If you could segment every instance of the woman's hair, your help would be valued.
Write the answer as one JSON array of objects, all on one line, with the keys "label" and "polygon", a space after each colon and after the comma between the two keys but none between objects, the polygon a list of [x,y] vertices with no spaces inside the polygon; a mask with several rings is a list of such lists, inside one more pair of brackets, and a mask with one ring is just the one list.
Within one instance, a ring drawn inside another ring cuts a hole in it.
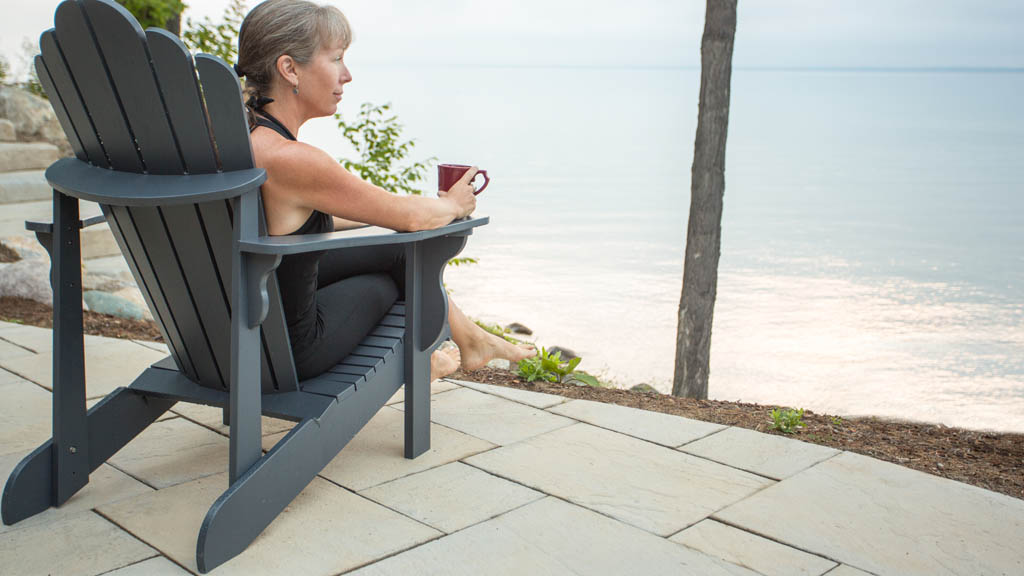
[{"label": "woman's hair", "polygon": [[346,18],[338,8],[328,5],[320,5],[307,0],[266,0],[253,8],[242,22],[239,33],[238,60],[236,70],[240,76],[245,76],[246,103],[250,124],[254,123],[253,111],[259,99],[266,96],[278,75],[276,64],[280,56],[289,55],[298,63],[305,64],[311,61],[317,49],[339,43],[347,50],[352,38],[351,29]]}]

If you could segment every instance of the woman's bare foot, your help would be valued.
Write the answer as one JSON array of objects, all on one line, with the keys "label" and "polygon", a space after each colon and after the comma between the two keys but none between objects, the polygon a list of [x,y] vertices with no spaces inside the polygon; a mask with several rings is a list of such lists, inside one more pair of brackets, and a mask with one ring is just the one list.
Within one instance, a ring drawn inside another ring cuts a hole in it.
[{"label": "woman's bare foot", "polygon": [[506,359],[513,363],[538,354],[534,346],[526,344],[513,344],[497,336],[481,330],[481,336],[475,339],[472,345],[462,350],[462,368],[467,371],[477,370],[496,358]]},{"label": "woman's bare foot", "polygon": [[436,350],[431,357],[431,381],[447,376],[455,372],[459,368],[461,357],[459,349],[455,347]]}]

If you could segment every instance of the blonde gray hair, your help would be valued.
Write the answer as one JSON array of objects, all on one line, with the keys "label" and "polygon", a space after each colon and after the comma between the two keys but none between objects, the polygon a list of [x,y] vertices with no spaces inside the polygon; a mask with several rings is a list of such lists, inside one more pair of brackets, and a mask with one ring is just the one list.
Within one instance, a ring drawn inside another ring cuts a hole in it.
[{"label": "blonde gray hair", "polygon": [[335,6],[317,4],[307,0],[266,0],[253,8],[242,22],[239,33],[238,60],[236,71],[245,77],[245,90],[251,119],[251,109],[257,106],[257,101],[268,94],[272,84],[278,76],[276,65],[278,58],[283,55],[288,55],[301,65],[309,63],[318,49],[339,44],[346,50],[352,41],[351,29],[345,15]]}]

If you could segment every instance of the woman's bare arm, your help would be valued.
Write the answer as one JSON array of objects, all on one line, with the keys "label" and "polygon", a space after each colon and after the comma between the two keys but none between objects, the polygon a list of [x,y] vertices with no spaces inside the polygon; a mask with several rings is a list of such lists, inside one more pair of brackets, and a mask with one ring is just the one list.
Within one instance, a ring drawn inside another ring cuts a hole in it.
[{"label": "woman's bare arm", "polygon": [[446,194],[439,198],[397,195],[362,180],[347,171],[335,160],[320,149],[301,142],[283,142],[260,155],[262,167],[267,168],[268,180],[264,187],[265,199],[305,209],[315,209],[345,220],[385,227],[400,231],[413,231],[437,228],[470,214],[476,206],[470,182],[476,170],[471,170]]}]

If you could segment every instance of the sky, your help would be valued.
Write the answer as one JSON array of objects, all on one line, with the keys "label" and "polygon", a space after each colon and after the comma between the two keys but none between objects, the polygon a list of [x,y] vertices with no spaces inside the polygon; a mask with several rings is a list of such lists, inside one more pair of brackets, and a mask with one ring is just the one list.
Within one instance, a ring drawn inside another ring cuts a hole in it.
[{"label": "sky", "polygon": [[[350,63],[410,65],[591,66],[698,67],[704,5],[701,0],[519,0],[510,3],[491,0],[330,0],[349,16],[356,38],[348,56]],[[1024,67],[1024,0],[740,0],[734,58],[735,67]],[[37,43],[40,32],[51,26],[57,0],[3,0],[6,15],[0,22],[0,50],[16,74],[24,69],[23,42]],[[228,0],[191,0],[185,17],[219,19]]]}]

